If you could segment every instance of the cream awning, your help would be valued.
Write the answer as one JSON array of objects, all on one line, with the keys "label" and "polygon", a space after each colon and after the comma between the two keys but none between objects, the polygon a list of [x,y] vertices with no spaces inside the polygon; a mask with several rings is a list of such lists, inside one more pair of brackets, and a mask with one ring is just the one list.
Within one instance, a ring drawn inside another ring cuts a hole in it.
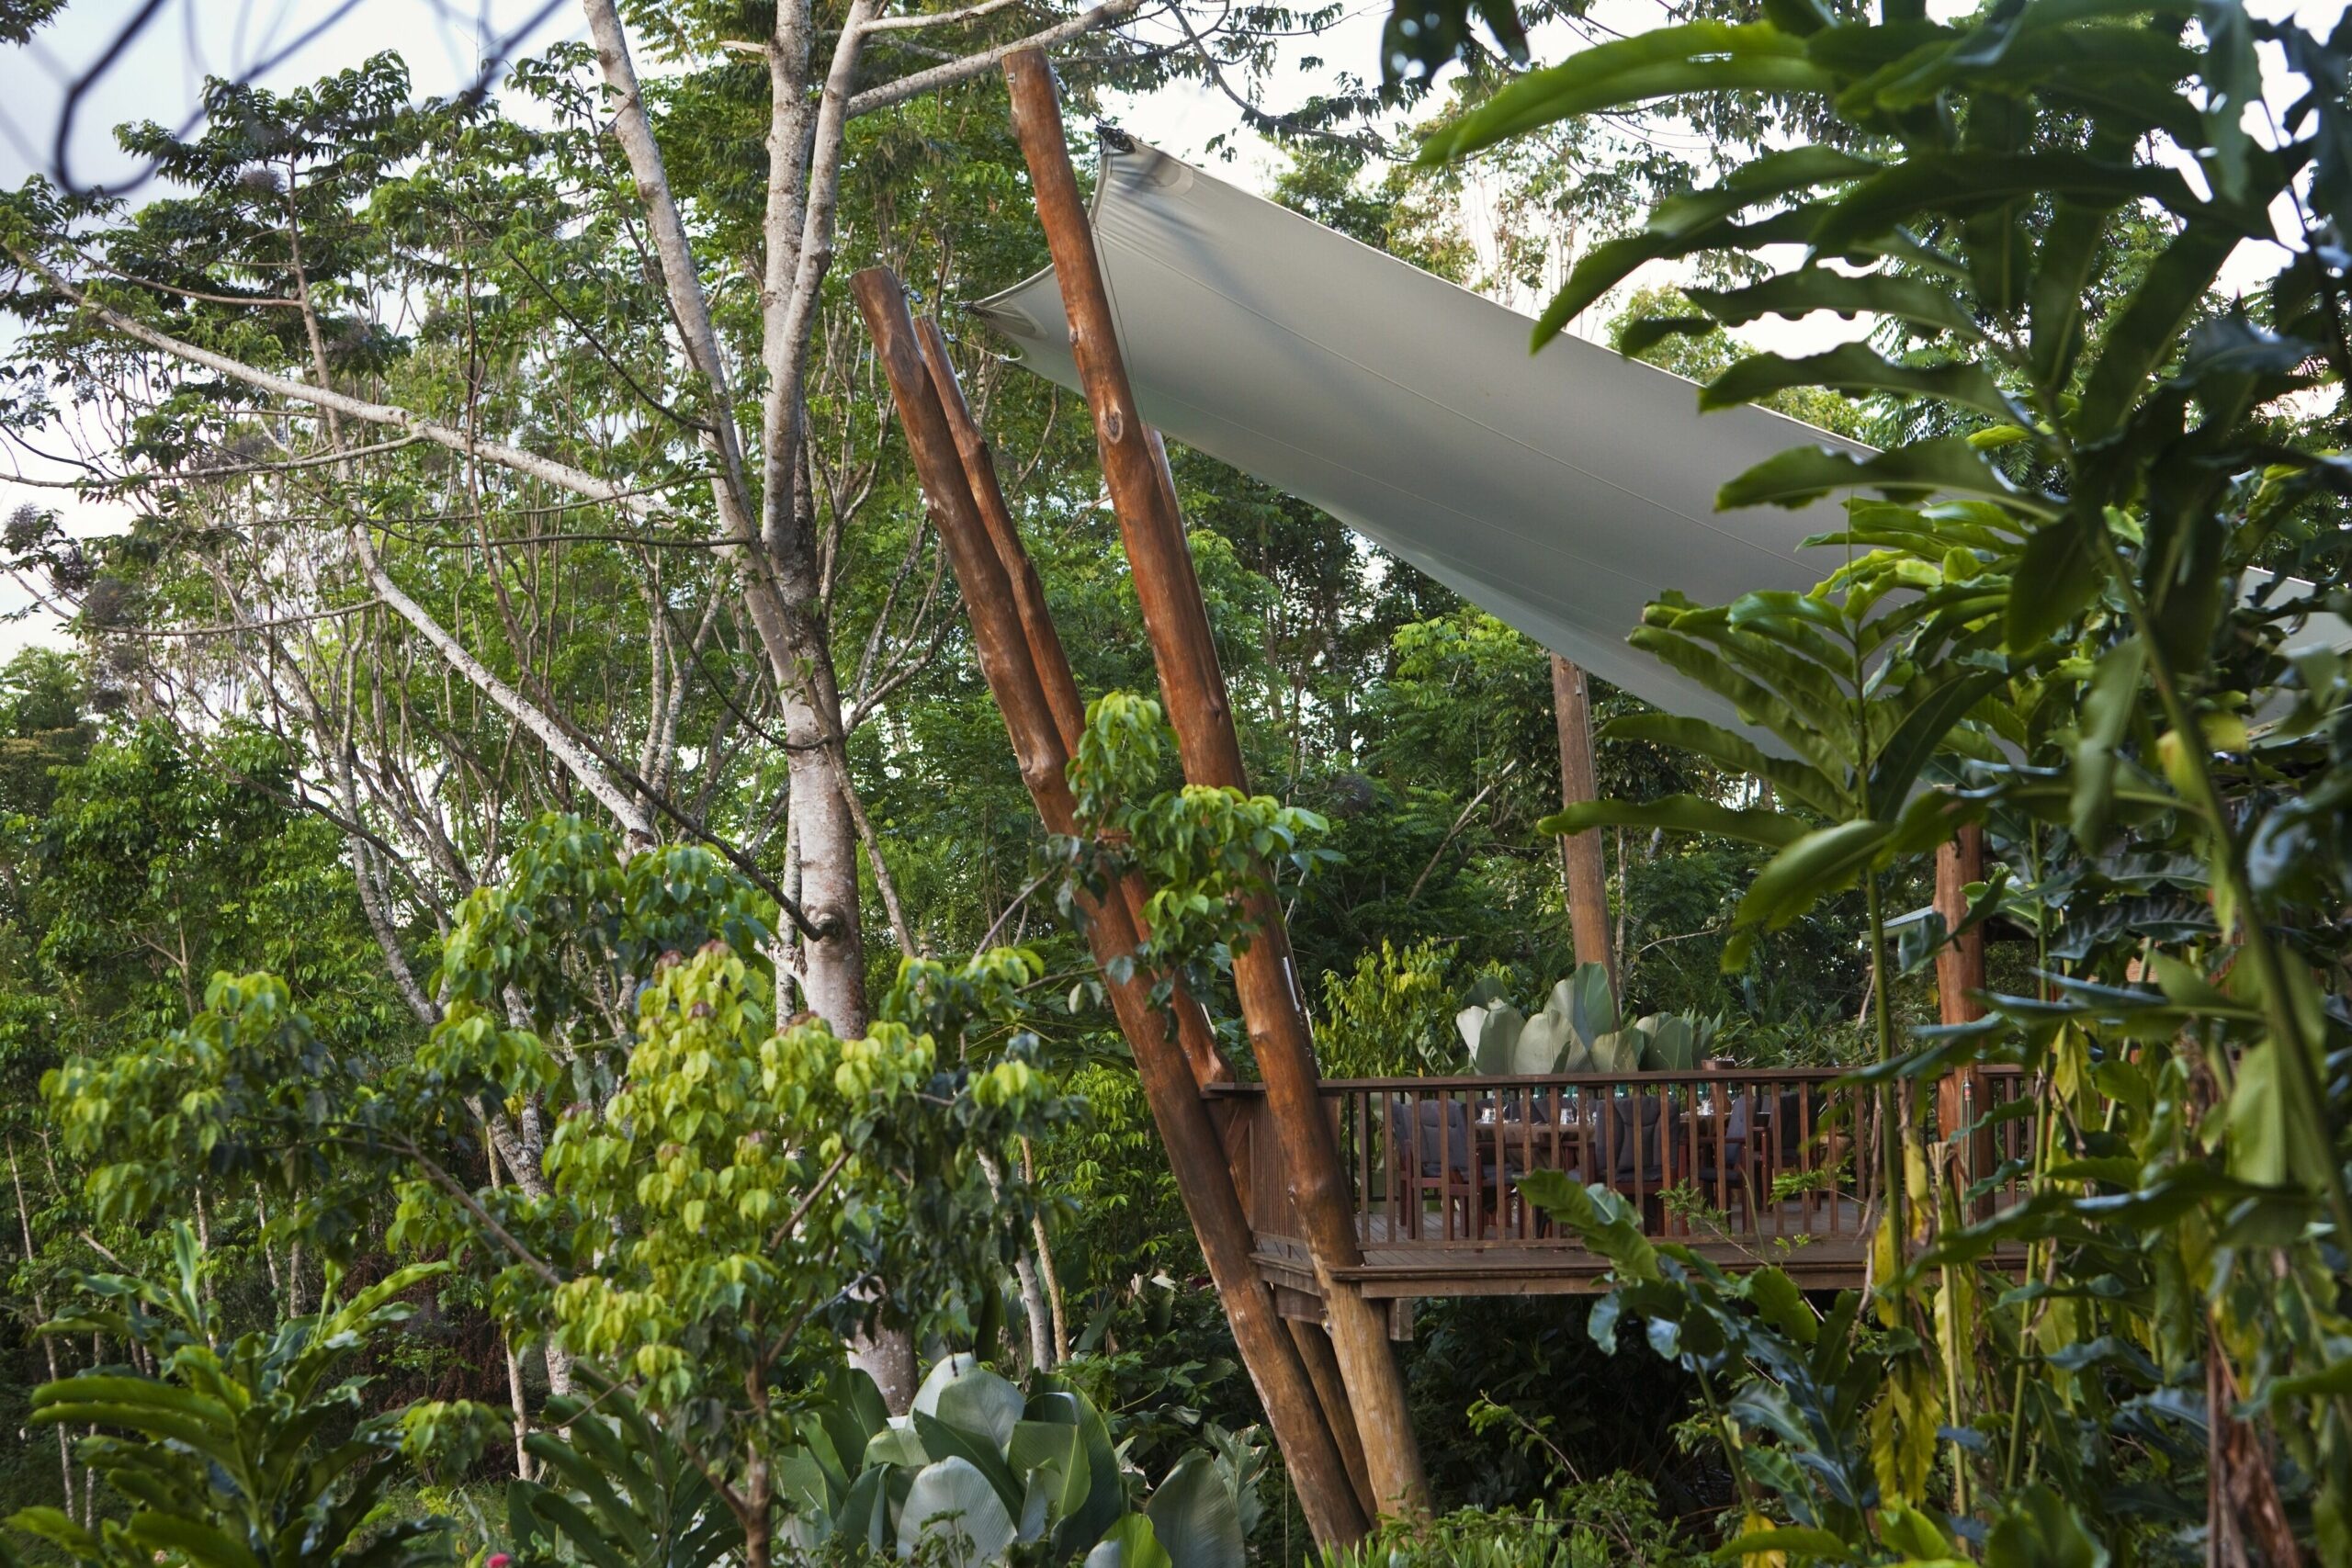
[{"label": "cream awning", "polygon": [[[1807,588],[1837,564],[1826,550],[1800,551],[1802,538],[1840,526],[1839,505],[1716,512],[1716,488],[1757,462],[1807,440],[1864,449],[1774,412],[1749,407],[1701,415],[1692,382],[1567,336],[1531,356],[1529,319],[1140,144],[1105,145],[1092,219],[1139,412],[1164,433],[1322,509],[1550,649],[1663,708],[1738,724],[1721,700],[1624,644],[1646,604],[1669,589],[1714,604],[1759,588]],[[1069,388],[1077,383],[1057,285],[1050,270],[978,304],[977,313],[1018,344],[1029,367]]]}]

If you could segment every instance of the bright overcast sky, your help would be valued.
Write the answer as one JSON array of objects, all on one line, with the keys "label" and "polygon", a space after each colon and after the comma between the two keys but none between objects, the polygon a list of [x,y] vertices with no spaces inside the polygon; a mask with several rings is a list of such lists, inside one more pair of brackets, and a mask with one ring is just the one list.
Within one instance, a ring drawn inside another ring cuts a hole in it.
[{"label": "bright overcast sky", "polygon": [[[444,94],[475,82],[495,46],[511,40],[510,58],[585,32],[576,3],[561,0],[163,0],[153,19],[101,72],[92,73],[143,0],[74,0],[62,17],[22,49],[0,49],[0,183],[10,188],[54,165],[61,117],[72,83],[90,75],[65,142],[69,168],[77,182],[120,187],[144,174],[113,144],[112,127],[126,120],[155,118],[177,129],[192,117],[207,75],[249,75],[282,90],[391,49],[403,54],[420,93]],[[1220,176],[1261,191],[1283,161],[1268,145],[1238,130],[1237,109],[1216,85],[1199,83],[1112,105],[1114,117],[1131,131],[1181,157],[1209,164]],[[1295,107],[1343,72],[1368,80],[1378,73],[1378,40],[1387,0],[1351,0],[1340,26],[1321,38],[1290,44],[1262,89],[1266,108]],[[2267,17],[2292,12],[2307,28],[2331,28],[2348,0],[2252,0],[2252,9]],[[1636,30],[1661,18],[1657,0],[1597,0],[1593,15],[1614,31]],[[1770,333],[1770,346],[1784,349],[1859,330],[1826,317]],[[2228,276],[2244,288],[2276,269],[2278,252],[2243,254]],[[101,507],[69,505],[69,528],[97,532],[115,521]],[[0,483],[0,513],[28,498],[56,505],[59,492]],[[1555,26],[1535,39],[1538,57],[1553,58],[1576,47],[1575,35]],[[42,630],[27,622],[0,626],[0,660]],[[2273,67],[2270,96],[2282,106],[2297,84]],[[1930,0],[1937,15],[1962,15],[1973,7],[1958,0]],[[1230,156],[1212,160],[1205,149],[1218,136],[1230,140]],[[19,596],[0,581],[0,609]]]}]

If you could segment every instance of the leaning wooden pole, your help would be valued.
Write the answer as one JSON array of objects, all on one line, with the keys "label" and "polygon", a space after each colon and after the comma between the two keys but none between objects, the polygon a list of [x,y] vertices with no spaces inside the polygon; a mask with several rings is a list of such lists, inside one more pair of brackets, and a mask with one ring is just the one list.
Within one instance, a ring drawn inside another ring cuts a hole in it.
[{"label": "leaning wooden pole", "polygon": [[[1034,565],[1021,541],[983,433],[962,394],[944,333],[927,317],[916,323],[925,357],[974,502],[1004,570],[1034,666],[1067,752],[1075,755],[1084,728],[1083,704]],[[1283,1319],[1301,1356],[1333,1437],[1367,1514],[1378,1511],[1362,1442],[1331,1342],[1321,1325],[1287,1316]],[[1201,1088],[1234,1077],[1202,1006],[1180,987],[1173,987],[1170,1007],[1176,1018],[1179,1042]],[[1123,877],[1120,889],[1139,935],[1149,935],[1144,908],[1148,893],[1140,876]],[[1231,1167],[1237,1194],[1246,1195],[1250,1184],[1245,1163]],[[1164,457],[1155,456],[1165,474]]]},{"label": "leaning wooden pole", "polygon": [[[964,397],[949,359],[945,339],[936,323],[926,319],[917,323],[918,339],[973,502],[1005,575],[1031,660],[1067,754],[1076,755],[1084,728],[1084,706],[1036,574],[1015,528],[985,438]],[[1231,1080],[1235,1076],[1200,1006],[1179,988],[1172,1010],[1177,1015],[1180,1043],[1200,1085]],[[1132,877],[1121,886],[1132,919],[1144,930],[1142,911],[1148,892]]]},{"label": "leaning wooden pole", "polygon": [[[1135,973],[1118,982],[1114,960],[1132,956],[1140,940],[1122,898],[1080,899],[1085,926],[1220,1298],[1317,1539],[1336,1544],[1362,1539],[1367,1522],[1306,1373],[1252,1260],[1250,1230],[1227,1169],[1227,1157],[1189,1066],[1173,1043],[1172,1021],[1151,999],[1149,976]],[[1078,828],[1066,773],[1069,759],[1012,603],[1012,589],[975,506],[895,276],[878,267],[856,275],[852,285],[888,376],[921,479],[969,612],[980,667],[1006,722],[1020,771],[1049,830],[1068,835]]]},{"label": "leaning wooden pole", "polygon": [[[1074,356],[1095,425],[1108,483],[1188,782],[1217,787],[1248,788],[1238,738],[1183,528],[1154,457],[1153,442],[1135,406],[1087,216],[1070,165],[1049,63],[1042,51],[1030,49],[1006,58],[1016,139],[1021,142],[1069,319]],[[1262,883],[1246,910],[1255,933],[1234,957],[1236,986],[1325,1305],[1330,1335],[1383,1512],[1426,1508],[1428,1493],[1400,1375],[1380,1311],[1363,1296],[1351,1271],[1362,1265],[1362,1249],[1333,1130],[1321,1101],[1311,1039],[1280,908]]]}]

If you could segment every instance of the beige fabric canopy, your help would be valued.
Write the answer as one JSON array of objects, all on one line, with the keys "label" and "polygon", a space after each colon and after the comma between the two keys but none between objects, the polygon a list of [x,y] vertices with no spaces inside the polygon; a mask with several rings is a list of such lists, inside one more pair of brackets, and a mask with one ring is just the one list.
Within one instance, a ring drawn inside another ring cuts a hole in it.
[{"label": "beige fabric canopy", "polygon": [[[1692,382],[1568,336],[1531,355],[1529,319],[1138,143],[1105,144],[1093,212],[1096,240],[1141,415],[1170,435],[1317,506],[1545,646],[1661,707],[1738,725],[1727,705],[1623,642],[1646,604],[1669,589],[1714,604],[1759,588],[1807,588],[1837,564],[1826,551],[1800,551],[1802,538],[1840,526],[1840,506],[1716,512],[1716,488],[1757,462],[1808,440],[1863,449],[1779,414],[1749,407],[1701,415]],[[1018,344],[1029,367],[1069,388],[1078,385],[1058,287],[1050,270],[977,304],[976,312]]]}]

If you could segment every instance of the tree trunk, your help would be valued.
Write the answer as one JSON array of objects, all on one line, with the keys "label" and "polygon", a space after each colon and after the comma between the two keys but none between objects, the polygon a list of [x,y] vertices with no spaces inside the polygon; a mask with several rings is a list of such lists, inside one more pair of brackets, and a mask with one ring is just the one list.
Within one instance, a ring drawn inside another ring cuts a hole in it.
[{"label": "tree trunk", "polygon": [[[1046,1294],[1050,1315],[1051,1343],[1055,1366],[1069,1359],[1070,1351],[1064,1297],[1043,1212],[1032,1212],[1032,1226],[1038,1268]],[[1035,1179],[1034,1156],[1028,1138],[1022,1139],[1022,1157],[1024,1180],[1034,1186]]]},{"label": "tree trunk", "polygon": [[[1982,993],[1986,982],[1984,932],[1980,927],[1949,942],[1936,955],[1940,1022],[1947,1024],[1967,1023],[1984,1016],[1985,1009],[1971,993]],[[1966,886],[1984,877],[1984,831],[1980,824],[1962,827],[1955,839],[1937,849],[1934,907],[1949,931],[1957,930],[1967,914]],[[1981,1117],[1989,1109],[1986,1080],[1980,1067],[1962,1067],[1938,1082],[1939,1124],[1946,1140],[1958,1128]],[[1990,1194],[1968,1205],[1964,1197],[1971,1182],[1992,1170],[1996,1162],[1991,1131],[1981,1129],[1958,1148],[1947,1144],[1954,1189],[1963,1201],[1963,1218],[1981,1219],[1991,1215]]]},{"label": "tree trunk", "polygon": [[[945,338],[933,321],[916,324],[928,368],[978,517],[1003,572],[1043,698],[1068,755],[1076,753],[1083,732],[1082,706],[1063,646],[1046,605],[1043,589],[1006,505],[989,449],[956,382]],[[1365,1517],[1377,1514],[1377,1496],[1369,1478],[1361,1438],[1329,1337],[1319,1326],[1286,1317],[1283,1321],[1319,1404],[1324,1426],[1339,1451]],[[1180,1044],[1198,1089],[1233,1079],[1232,1066],[1223,1055],[1204,1010],[1179,986],[1170,993]],[[1058,1356],[1068,1359],[1068,1336],[1059,1288],[1053,1279],[1050,1251],[1040,1218],[1035,1232],[1053,1301]],[[1148,894],[1141,877],[1129,874],[1118,890],[1140,941],[1149,937],[1144,912]],[[1236,1151],[1247,1145],[1227,1146],[1236,1196],[1250,1191],[1247,1167]],[[1163,449],[1151,432],[1155,462],[1171,507],[1174,494]]]},{"label": "tree trunk", "polygon": [[526,1444],[529,1427],[520,1359],[511,1335],[502,1330],[501,1334],[509,1387],[513,1431],[517,1476],[526,1481],[532,1478],[530,1458]]},{"label": "tree trunk", "polygon": [[[1578,962],[1600,962],[1606,967],[1612,993],[1621,996],[1618,959],[1610,937],[1604,841],[1599,829],[1589,829],[1561,838],[1563,876],[1575,955]],[[1598,793],[1589,685],[1584,671],[1555,653],[1550,659],[1564,807],[1597,800]]]},{"label": "tree trunk", "polygon": [[[28,1279],[32,1277],[35,1265],[35,1245],[17,1155],[11,1137],[7,1145],[13,1188],[20,1227],[24,1262]],[[62,1502],[69,1516],[74,1507],[73,1445],[63,1424],[55,1427],[60,1459]],[[50,1381],[58,1382],[62,1376],[56,1348],[56,1336],[40,1335]],[[30,1303],[39,1323],[46,1324],[50,1317],[41,1293],[37,1286],[31,1291]]]}]

